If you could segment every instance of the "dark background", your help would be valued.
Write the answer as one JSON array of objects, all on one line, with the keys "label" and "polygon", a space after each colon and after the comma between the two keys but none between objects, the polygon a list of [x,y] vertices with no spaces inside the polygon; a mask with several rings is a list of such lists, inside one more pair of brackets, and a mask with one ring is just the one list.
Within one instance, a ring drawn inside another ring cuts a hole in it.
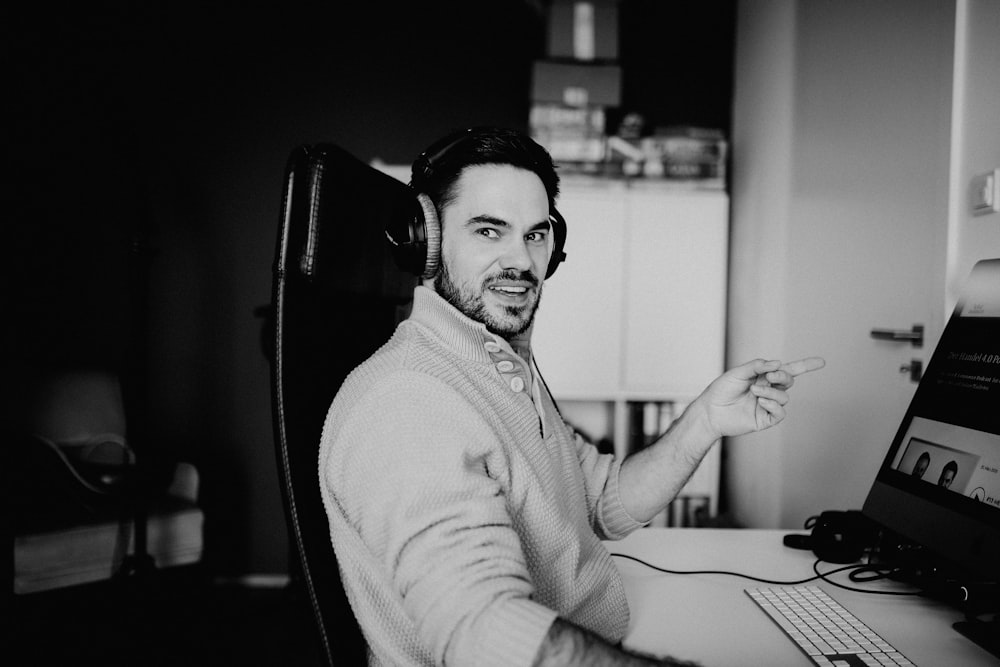
[{"label": "dark background", "polygon": [[[285,161],[296,144],[333,141],[362,159],[408,164],[430,141],[453,128],[491,123],[527,129],[532,60],[545,57],[546,2],[446,1],[421,3],[386,2],[252,5],[242,3],[51,6],[3,11],[3,42],[9,51],[7,108],[14,112],[4,141],[9,173],[4,206],[11,243],[9,320],[15,322],[11,373],[4,374],[6,419],[15,425],[25,410],[30,384],[48,369],[103,368],[143,371],[137,391],[147,416],[137,451],[195,462],[201,474],[201,503],[206,515],[205,562],[222,574],[286,571],[287,542],[273,453],[267,363],[260,344],[261,321],[253,311],[270,300],[271,272]],[[688,124],[730,130],[734,2],[623,0],[620,7],[620,63],[623,68],[623,108],[644,114],[650,126]],[[138,242],[147,282],[129,249]]]}]

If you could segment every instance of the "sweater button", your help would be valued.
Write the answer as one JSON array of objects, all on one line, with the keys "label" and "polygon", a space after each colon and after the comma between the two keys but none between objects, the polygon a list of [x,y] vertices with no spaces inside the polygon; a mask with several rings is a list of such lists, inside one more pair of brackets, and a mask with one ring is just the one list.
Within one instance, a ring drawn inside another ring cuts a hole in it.
[{"label": "sweater button", "polygon": [[493,353],[497,353],[501,351],[501,348],[499,344],[493,341],[488,341],[484,343],[484,347],[488,352]]},{"label": "sweater button", "polygon": [[515,392],[520,392],[524,390],[525,386],[524,380],[520,376],[516,376],[510,380],[510,388]]},{"label": "sweater button", "polygon": [[499,371],[504,373],[511,372],[514,368],[514,363],[509,360],[501,360],[496,366]]}]

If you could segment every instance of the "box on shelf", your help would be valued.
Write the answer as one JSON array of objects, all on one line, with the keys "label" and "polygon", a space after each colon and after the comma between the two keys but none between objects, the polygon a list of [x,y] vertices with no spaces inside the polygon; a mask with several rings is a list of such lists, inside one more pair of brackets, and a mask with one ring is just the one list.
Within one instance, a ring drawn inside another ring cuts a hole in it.
[{"label": "box on shelf", "polygon": [[558,104],[536,104],[531,107],[529,123],[532,138],[548,151],[555,162],[582,162],[593,163],[604,162],[606,155],[605,118],[604,108],[599,107],[569,107]]},{"label": "box on shelf", "polygon": [[547,45],[548,56],[555,59],[564,58],[589,61],[594,60],[616,60],[618,56],[618,4],[616,0],[596,0],[588,2],[582,2],[570,0],[554,0],[549,7]]},{"label": "box on shelf", "polygon": [[621,69],[618,65],[600,64],[582,64],[540,60],[535,62],[533,68],[531,101],[537,103],[549,103],[577,107],[618,107],[621,102]]},{"label": "box on shelf", "polygon": [[635,139],[625,139],[621,137],[610,137],[608,141],[609,160],[620,164],[624,175],[681,180],[698,180],[725,185],[727,153],[728,145],[720,130],[692,127],[673,127],[660,129],[654,135]]}]

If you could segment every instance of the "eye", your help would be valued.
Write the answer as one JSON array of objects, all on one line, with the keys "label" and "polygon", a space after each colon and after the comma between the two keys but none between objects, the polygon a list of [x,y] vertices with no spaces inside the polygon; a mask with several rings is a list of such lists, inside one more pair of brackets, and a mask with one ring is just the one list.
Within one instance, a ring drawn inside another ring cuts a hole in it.
[{"label": "eye", "polygon": [[544,243],[546,239],[547,233],[543,231],[536,231],[528,234],[525,238],[527,242],[534,243]]},{"label": "eye", "polygon": [[488,227],[483,227],[476,230],[476,233],[490,239],[496,239],[500,238],[500,234],[496,229]]}]

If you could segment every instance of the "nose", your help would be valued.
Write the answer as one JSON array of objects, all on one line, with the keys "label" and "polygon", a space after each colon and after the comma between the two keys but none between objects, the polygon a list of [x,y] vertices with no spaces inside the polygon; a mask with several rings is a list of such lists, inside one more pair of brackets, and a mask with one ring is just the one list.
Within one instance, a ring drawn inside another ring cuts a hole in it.
[{"label": "nose", "polygon": [[522,239],[512,239],[505,249],[500,259],[500,266],[504,269],[512,269],[522,271],[529,271],[532,267],[532,258],[526,241]]}]

